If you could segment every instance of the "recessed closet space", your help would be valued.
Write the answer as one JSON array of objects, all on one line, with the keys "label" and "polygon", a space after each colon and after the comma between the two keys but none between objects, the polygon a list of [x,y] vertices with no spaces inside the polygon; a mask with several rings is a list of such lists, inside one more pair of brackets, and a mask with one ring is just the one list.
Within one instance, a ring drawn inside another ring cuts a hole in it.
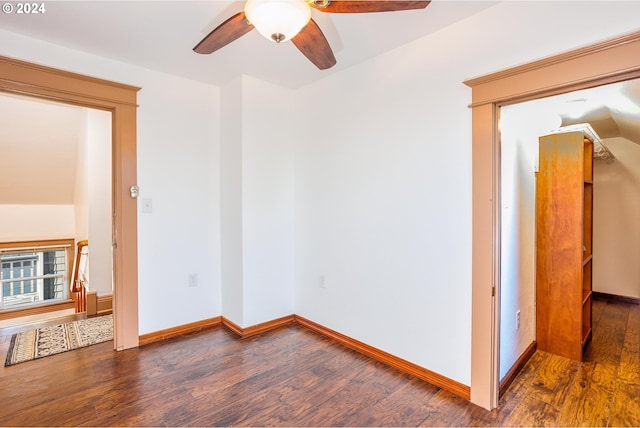
[{"label": "recessed closet space", "polygon": [[536,235],[536,173],[539,169],[539,138],[569,126],[584,126],[593,132],[593,179],[587,196],[592,197],[592,233],[590,267],[591,285],[594,296],[622,298],[635,303],[640,303],[640,179],[640,80],[629,80],[546,98],[501,107],[499,128],[500,132],[500,273],[499,378],[501,382],[518,361],[537,340],[536,319],[540,307],[536,308],[536,246],[539,239]]}]

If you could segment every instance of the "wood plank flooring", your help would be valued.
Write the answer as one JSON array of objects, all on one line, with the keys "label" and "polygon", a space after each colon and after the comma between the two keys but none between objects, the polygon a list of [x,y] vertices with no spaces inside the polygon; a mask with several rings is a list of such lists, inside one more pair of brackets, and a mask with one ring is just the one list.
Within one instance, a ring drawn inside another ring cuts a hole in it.
[{"label": "wood plank flooring", "polygon": [[[122,352],[114,352],[110,342],[0,369],[0,425],[7,426],[400,426],[640,426],[640,305],[595,300],[594,305],[594,333],[584,364],[537,351],[502,397],[498,408],[490,412],[438,388],[348,349],[304,328],[289,326],[241,341],[220,327]],[[0,331],[0,355],[5,356],[12,331]]]}]

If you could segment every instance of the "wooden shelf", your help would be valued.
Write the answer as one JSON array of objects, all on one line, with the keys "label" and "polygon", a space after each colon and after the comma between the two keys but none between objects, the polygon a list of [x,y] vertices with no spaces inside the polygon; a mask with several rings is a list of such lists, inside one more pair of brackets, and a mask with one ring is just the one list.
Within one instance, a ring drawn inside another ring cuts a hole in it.
[{"label": "wooden shelf", "polygon": [[588,342],[591,338],[592,334],[592,329],[590,328],[585,332],[583,332],[583,337],[581,343],[582,348],[584,349]]},{"label": "wooden shelf", "polygon": [[593,143],[580,131],[547,135],[539,138],[539,170],[536,176],[536,337],[538,349],[577,360],[582,360],[584,347],[591,337],[592,309],[592,267],[593,193]]}]

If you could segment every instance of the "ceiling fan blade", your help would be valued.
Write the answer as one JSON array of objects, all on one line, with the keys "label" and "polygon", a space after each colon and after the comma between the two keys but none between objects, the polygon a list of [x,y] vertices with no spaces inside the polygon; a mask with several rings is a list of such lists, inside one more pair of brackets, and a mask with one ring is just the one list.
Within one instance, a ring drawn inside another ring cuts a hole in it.
[{"label": "ceiling fan blade", "polygon": [[209,54],[223,47],[239,38],[253,29],[255,27],[248,22],[244,12],[239,12],[221,24],[212,31],[192,49],[199,54]]},{"label": "ceiling fan blade", "polygon": [[323,33],[315,21],[312,18],[307,25],[294,37],[291,40],[298,49],[315,65],[321,70],[328,69],[336,64],[336,59],[330,46]]},{"label": "ceiling fan blade", "polygon": [[430,1],[381,0],[380,0],[315,0],[310,2],[310,6],[322,12],[339,13],[357,13],[380,12],[384,12],[419,9],[422,9],[428,6]]}]

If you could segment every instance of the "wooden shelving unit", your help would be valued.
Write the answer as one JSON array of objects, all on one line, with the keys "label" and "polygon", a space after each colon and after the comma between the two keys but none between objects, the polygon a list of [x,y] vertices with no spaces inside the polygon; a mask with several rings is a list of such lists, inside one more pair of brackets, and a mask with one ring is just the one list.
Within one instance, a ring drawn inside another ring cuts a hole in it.
[{"label": "wooden shelving unit", "polygon": [[592,285],[593,175],[593,142],[583,131],[572,131],[547,135],[539,138],[539,171],[536,175],[536,336],[538,349],[580,361],[586,345],[591,337],[592,315]]}]

